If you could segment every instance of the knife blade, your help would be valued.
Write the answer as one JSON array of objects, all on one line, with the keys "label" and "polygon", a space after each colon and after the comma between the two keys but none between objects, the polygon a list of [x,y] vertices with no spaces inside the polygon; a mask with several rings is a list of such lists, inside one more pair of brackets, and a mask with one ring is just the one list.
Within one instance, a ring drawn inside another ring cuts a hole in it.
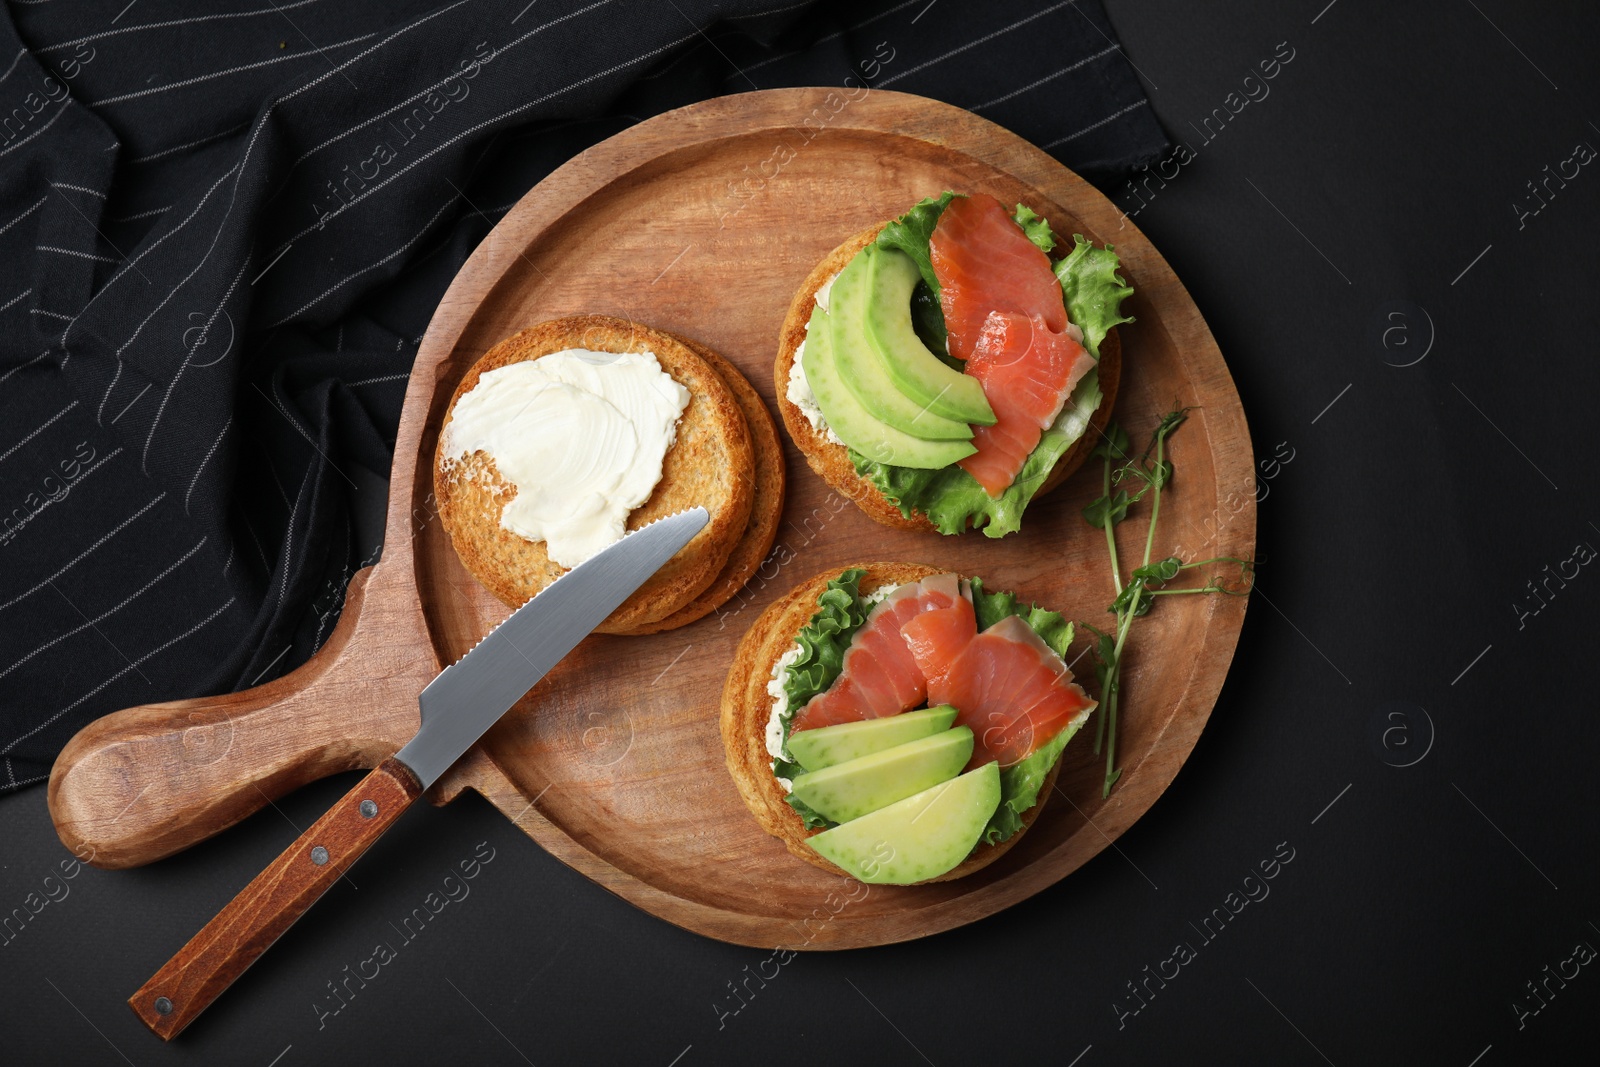
[{"label": "knife blade", "polygon": [[366,851],[399,816],[560,660],[707,525],[709,513],[698,506],[635,530],[567,572],[512,614],[458,661],[445,668],[420,693],[421,727],[408,743],[377,767],[260,874],[127,1001],[150,1030],[167,1041],[183,1030],[287,929]]}]

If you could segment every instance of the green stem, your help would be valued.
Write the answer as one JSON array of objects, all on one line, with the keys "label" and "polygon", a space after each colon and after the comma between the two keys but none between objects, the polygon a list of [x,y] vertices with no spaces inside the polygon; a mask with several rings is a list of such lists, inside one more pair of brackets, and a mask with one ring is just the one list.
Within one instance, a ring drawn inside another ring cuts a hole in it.
[{"label": "green stem", "polygon": [[1213,557],[1213,558],[1181,564],[1179,569],[1189,569],[1203,566],[1210,564],[1224,562],[1229,562],[1238,563],[1242,565],[1251,562],[1235,557]]},{"label": "green stem", "polygon": [[1102,796],[1107,797],[1112,786],[1120,775],[1115,769],[1115,759],[1118,701],[1120,690],[1120,676],[1122,651],[1142,596],[1146,591],[1142,586],[1137,589],[1126,613],[1119,626],[1118,638],[1113,650],[1112,659],[1113,666],[1109,674],[1110,680],[1107,713],[1101,720],[1106,726],[1106,769]]},{"label": "green stem", "polygon": [[[1108,710],[1113,700],[1116,681],[1115,663],[1108,664],[1103,702]],[[1105,734],[1105,724],[1106,714],[1096,716],[1096,729],[1093,750],[1094,755],[1098,756],[1101,752]]]},{"label": "green stem", "polygon": [[[1106,771],[1103,789],[1103,798],[1108,796],[1112,786],[1120,775],[1115,766],[1117,718],[1117,695],[1120,688],[1120,674],[1122,649],[1143,595],[1150,591],[1141,585],[1135,593],[1124,618],[1120,622],[1118,638],[1113,653],[1113,665],[1109,675],[1112,681],[1107,714],[1100,719],[1108,738],[1106,745]],[[1153,492],[1151,516],[1148,527],[1142,565],[1148,568],[1153,549],[1154,536],[1159,516],[1161,488],[1159,481],[1151,483]],[[1156,471],[1161,470],[1164,459],[1164,437],[1158,436],[1156,440]]]},{"label": "green stem", "polygon": [[[1103,521],[1116,596],[1120,596],[1123,588],[1120,577],[1120,568],[1112,521],[1108,512]],[[1106,691],[1103,696],[1108,708],[1114,706],[1117,674],[1114,662],[1108,665]],[[1093,751],[1096,756],[1101,752],[1106,730],[1106,715],[1099,715],[1097,719]],[[1103,493],[1106,500],[1110,501],[1111,483],[1111,461],[1109,456],[1105,460],[1103,474]],[[1117,618],[1119,628],[1123,620]]]},{"label": "green stem", "polygon": [[1179,589],[1146,590],[1151,596],[1169,595],[1180,595],[1200,593],[1220,592],[1224,591],[1219,587],[1209,584],[1205,586],[1192,588]]},{"label": "green stem", "polygon": [[1113,663],[1119,668],[1122,649],[1135,617],[1135,611],[1142,596],[1150,591],[1141,587],[1135,594],[1124,615],[1119,621],[1118,632],[1112,655]]},{"label": "green stem", "polygon": [[[1115,593],[1120,596],[1123,588],[1120,578],[1120,569],[1116,544],[1113,529],[1114,525],[1110,517],[1109,508],[1103,522],[1111,564],[1114,583]],[[1111,463],[1109,458],[1105,461],[1103,483],[1103,494],[1106,500],[1110,501],[1111,477]]]},{"label": "green stem", "polygon": [[[1161,490],[1160,481],[1153,483],[1153,495],[1151,516],[1148,528],[1145,550],[1142,565],[1148,566],[1152,552],[1154,536],[1158,521],[1161,498]],[[1156,470],[1161,471],[1164,460],[1164,437],[1157,436],[1156,445]]]}]

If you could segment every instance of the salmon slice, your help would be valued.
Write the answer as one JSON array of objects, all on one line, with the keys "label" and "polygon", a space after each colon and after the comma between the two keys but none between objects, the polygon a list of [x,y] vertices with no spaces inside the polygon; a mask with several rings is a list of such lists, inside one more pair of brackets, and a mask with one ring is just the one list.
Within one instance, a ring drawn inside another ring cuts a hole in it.
[{"label": "salmon slice", "polygon": [[1062,290],[1046,254],[1033,243],[994,197],[980,194],[952,200],[942,213],[929,242],[947,330],[949,354],[967,361],[966,372],[978,379],[998,419],[993,426],[973,426],[975,453],[957,462],[993,497],[999,497],[1013,482],[1044,431],[1054,422],[1075,385],[1096,363],[1080,343],[1081,333],[1068,322]]},{"label": "salmon slice", "polygon": [[958,599],[952,606],[923,612],[902,625],[901,634],[914,660],[926,679],[930,692],[943,685],[946,673],[964,648],[976,635],[976,620],[973,607],[967,600]]},{"label": "salmon slice", "polygon": [[941,287],[940,300],[947,330],[949,354],[963,361],[973,355],[988,316],[995,311],[1042,317],[1046,328],[1053,332],[1063,331],[1068,323],[1063,295],[1047,255],[1032,243],[998,200],[986,193],[954,198],[942,213],[930,238],[931,262]]},{"label": "salmon slice", "polygon": [[1074,681],[1071,670],[1019,616],[1009,616],[972,638],[937,682],[929,684],[928,697],[931,704],[950,703],[958,709],[957,724],[973,728],[976,743],[969,769],[994,759],[1003,767],[1012,766],[1052,739],[1077,716],[1096,705]]},{"label": "salmon slice", "polygon": [[903,626],[925,613],[949,609],[959,603],[971,614],[970,594],[956,574],[943,574],[899,587],[871,610],[861,628],[853,635],[839,675],[830,686],[797,711],[791,721],[791,732],[865,719],[893,715],[926,702],[927,681],[902,635]]},{"label": "salmon slice", "polygon": [[1049,330],[1042,316],[996,311],[989,315],[965,371],[979,380],[997,418],[992,426],[973,426],[975,453],[957,461],[992,497],[998,497],[1011,485],[1045,430],[1055,421],[1076,383],[1096,365],[1093,357],[1070,333]]}]

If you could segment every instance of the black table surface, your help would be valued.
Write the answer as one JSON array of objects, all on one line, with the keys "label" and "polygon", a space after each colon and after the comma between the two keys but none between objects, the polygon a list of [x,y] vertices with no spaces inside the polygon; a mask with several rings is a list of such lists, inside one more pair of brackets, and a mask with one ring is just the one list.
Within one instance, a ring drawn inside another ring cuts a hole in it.
[{"label": "black table surface", "polygon": [[[144,870],[65,872],[41,787],[0,800],[0,910],[48,901],[0,951],[0,1061],[19,1063],[637,1062],[642,1063],[1062,1063],[1483,1064],[1590,1061],[1600,989],[1600,866],[1596,857],[1595,701],[1579,681],[1595,648],[1600,575],[1587,573],[1600,530],[1586,431],[1598,390],[1600,172],[1587,169],[1600,145],[1600,16],[1585,5],[1516,5],[1500,0],[1400,5],[1354,0],[1203,4],[1116,0],[1107,5],[1163,123],[1190,151],[1141,186],[1107,189],[1168,258],[1207,318],[1238,382],[1258,457],[1289,457],[1261,469],[1258,584],[1231,673],[1204,736],[1168,793],[1121,840],[1067,879],[999,916],[910,944],[769,963],[770,953],[701,939],[632,908],[554,860],[479,798],[413,812],[179,1041],[164,1046],[123,1005],[128,994],[355,780],[347,775],[302,790],[212,841]],[[478,875],[365,985],[342,982],[460,862],[479,859]],[[1292,52],[1263,97],[1252,69]]]}]

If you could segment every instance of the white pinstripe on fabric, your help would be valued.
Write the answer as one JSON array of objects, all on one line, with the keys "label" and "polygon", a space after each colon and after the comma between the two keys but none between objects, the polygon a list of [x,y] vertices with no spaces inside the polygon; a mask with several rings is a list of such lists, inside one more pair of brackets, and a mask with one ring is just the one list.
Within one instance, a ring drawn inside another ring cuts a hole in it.
[{"label": "white pinstripe on fabric", "polygon": [[67,102],[72,98],[65,95],[62,99],[62,106],[57,109],[55,114],[47,121],[22,138],[0,150],[0,156],[6,155],[22,146],[44,132],[68,111]]},{"label": "white pinstripe on fabric", "polygon": [[[196,344],[188,349],[180,366],[169,381],[150,427],[141,457],[141,468],[148,474],[147,462],[149,450],[157,427],[179,379],[188,367],[200,345]],[[199,264],[179,282],[152,314],[153,315],[183,287],[199,270],[210,256],[220,238],[222,230],[221,226]],[[202,337],[209,330],[239,281],[248,263],[247,258],[203,328]]]},{"label": "white pinstripe on fabric", "polygon": [[43,730],[72,710],[90,699],[130,671],[136,670],[138,665],[145,662],[198,632],[232,606],[237,597],[230,597],[226,602],[195,626],[134,660],[71,703],[65,706],[30,730],[19,736],[0,750],[0,755],[8,753],[18,744]]},{"label": "white pinstripe on fabric", "polygon": [[482,129],[558,96],[667,51],[697,37],[697,31],[606,69],[587,76],[563,87],[526,102],[459,132],[423,154],[385,179],[364,190],[316,223],[309,225],[289,239],[288,244],[306,235],[391,183],[407,172],[456,142]]},{"label": "white pinstripe on fabric", "polygon": [[162,85],[123,94],[88,103],[87,108],[96,109],[177,89],[187,88],[196,84],[233,74],[277,64],[320,55],[322,51],[345,47],[377,36],[374,32],[311,50],[286,54]]},{"label": "white pinstripe on fabric", "polygon": [[252,121],[247,121],[219,133],[211,134],[201,138],[152,153],[144,156],[131,158],[125,161],[129,164],[139,164],[148,162],[181,152],[194,147],[224,138],[231,135],[250,128]]},{"label": "white pinstripe on fabric", "polygon": [[120,611],[157,584],[198,552],[208,539],[204,536],[192,548],[150,580],[115,606],[90,619],[86,618],[82,624],[61,634],[24,655],[10,666],[0,671],[0,678],[5,677],[40,653],[78,634],[95,627],[101,622]]},{"label": "white pinstripe on fabric", "polygon": [[184,502],[185,513],[188,514],[188,505],[190,497],[197,483],[201,473],[219,447],[221,441],[231,427],[233,415],[231,413],[228,419],[196,469],[185,493]]},{"label": "white pinstripe on fabric", "polygon": [[253,527],[248,520],[248,518],[244,518],[244,525],[251,537],[252,541],[257,549],[258,555],[261,559],[263,564],[263,570],[270,573],[271,569],[271,565],[265,554],[264,549],[260,540]]},{"label": "white pinstripe on fabric", "polygon": [[876,87],[881,88],[970,50],[1011,31],[1061,9],[1071,6],[1076,0],[1064,0],[1025,17],[1007,26],[984,35],[934,58],[899,72],[878,82]]},{"label": "white pinstripe on fabric", "polygon": [[54,246],[36,245],[34,250],[76,257],[113,264],[123,262],[121,260],[76,250],[62,248]]},{"label": "white pinstripe on fabric", "polygon": [[816,46],[836,39],[847,33],[853,32],[884,18],[918,4],[925,4],[927,0],[905,0],[905,2],[883,11],[860,22],[820,38],[805,48],[798,49],[748,65],[744,69],[749,72],[800,54]]},{"label": "white pinstripe on fabric", "polygon": [[1039,146],[1046,150],[1073,140],[1106,125],[1122,115],[1148,105],[1148,99],[1142,99],[1132,104],[1126,106],[1099,120],[1073,133]]},{"label": "white pinstripe on fabric", "polygon": [[4,74],[0,74],[0,83],[4,82],[14,70],[22,57],[27,54],[28,50],[26,47],[21,47],[12,62],[7,68]]},{"label": "white pinstripe on fabric", "polygon": [[286,595],[287,582],[292,565],[292,558],[295,521],[298,514],[298,509],[305,495],[305,490],[314,468],[308,466],[297,492],[293,508],[291,510],[284,537],[283,566],[280,575],[279,588],[276,605],[281,606]]},{"label": "white pinstripe on fabric", "polygon": [[410,372],[402,372],[402,373],[372,377],[343,383],[347,387],[351,387],[405,379],[409,379]]},{"label": "white pinstripe on fabric", "polygon": [[995,106],[1031,91],[1066,74],[1077,70],[1088,64],[1120,51],[1120,46],[1114,45],[1093,54],[1057,71],[984,103],[976,105],[969,109],[976,112]]},{"label": "white pinstripe on fabric", "polygon": [[50,351],[46,350],[27,362],[12,368],[0,376],[0,384],[2,384],[13,375],[27,367],[31,366],[48,358]]},{"label": "white pinstripe on fabric", "polygon": [[245,18],[265,14],[280,13],[321,1],[319,0],[297,0],[293,2],[250,11],[222,13],[131,25],[87,35],[37,49],[40,55],[65,49],[76,45],[119,35],[153,29],[161,29],[212,21]]},{"label": "white pinstripe on fabric", "polygon": [[[351,524],[347,516],[344,525],[344,543],[339,553],[331,558],[347,561],[341,564],[338,588],[338,595],[342,598],[351,574],[348,563],[352,537]],[[334,613],[330,610],[319,614],[318,626],[313,638],[312,647],[320,649],[323,641],[322,634],[329,617]]]},{"label": "white pinstripe on fabric", "polygon": [[0,604],[0,612],[25,599],[64,574],[75,565],[85,559],[128,526],[155,507],[167,494],[163,491],[141,508],[98,539],[85,550],[47,578],[24,592]]},{"label": "white pinstripe on fabric", "polygon": [[395,259],[418,241],[456,201],[460,197],[452,197],[435,213],[421,229],[403,244],[387,255],[363,268],[348,275],[294,311],[270,325],[269,329],[282,325],[304,312],[350,281]]},{"label": "white pinstripe on fabric", "polygon": [[[116,271],[99,290],[95,292],[77,316],[81,319],[85,311],[99,299],[140,260],[184,228],[197,216],[216,189],[240,167],[236,165],[216,180],[185,219],[158,237],[148,245],[134,254],[126,263],[123,269]],[[121,353],[132,340],[131,336],[117,351],[118,364],[116,372],[97,413],[97,422],[101,418],[105,404],[120,377],[122,364]],[[66,346],[67,336],[75,325],[76,319],[64,332],[60,342],[62,347]]]},{"label": "white pinstripe on fabric", "polygon": [[[302,93],[324,81],[364,58],[375,53],[394,40],[420,25],[461,5],[467,0],[457,0],[457,2],[429,13],[391,34],[375,45],[340,63],[324,74],[315,78],[296,89],[273,100],[263,111],[246,145],[245,153],[239,162],[228,172],[218,179],[217,185],[230,174],[237,173],[234,183],[233,195],[231,196],[228,209],[218,226],[219,233],[231,216],[232,205],[237,201],[238,182],[244,171],[257,138],[266,125],[266,120],[277,105]],[[117,279],[115,275],[107,283],[107,287]],[[118,376],[120,376],[121,364],[119,356]],[[65,332],[60,342],[65,346]],[[101,403],[101,411],[103,412],[105,398]],[[162,237],[170,236],[172,231]],[[213,184],[212,191],[217,186]],[[239,281],[236,276],[235,284]],[[109,388],[106,396],[109,397]],[[210,191],[206,194],[209,198]]]},{"label": "white pinstripe on fabric", "polygon": [[[64,497],[46,499],[44,504],[31,514],[23,522],[6,532],[8,538],[14,537],[37,517]],[[123,452],[123,447],[118,447],[100,459],[82,472],[74,482],[74,487],[86,480],[88,476]]]},{"label": "white pinstripe on fabric", "polygon": [[128,222],[164,214],[175,205],[168,205],[163,207],[149,210],[125,216],[109,218],[105,221],[112,223]]},{"label": "white pinstripe on fabric", "polygon": [[[138,259],[190,221],[217,186],[231,174],[236,174],[233,189],[228,208],[218,226],[218,234],[225,227],[231,215],[232,207],[237,200],[238,182],[244,171],[257,138],[266,125],[266,120],[277,105],[296,96],[336,74],[341,73],[347,67],[376,52],[389,43],[418,26],[461,5],[467,0],[458,0],[455,4],[433,11],[396,31],[372,47],[363,51],[335,66],[329,71],[315,78],[296,89],[275,99],[265,108],[252,133],[243,156],[238,163],[214,183],[194,212],[179,225],[165,234],[153,244],[135,256],[130,262],[131,267]],[[121,352],[132,339],[131,337],[118,351],[118,365],[117,370],[97,413],[97,421],[102,417],[105,404],[120,377],[122,366]],[[119,271],[91,298],[90,303],[114,283],[123,272]],[[73,323],[64,332],[60,342],[64,349],[66,342],[66,334],[70,333]],[[148,450],[149,437],[147,439],[146,455]]]},{"label": "white pinstripe on fabric", "polygon": [[755,13],[723,16],[723,21],[742,21],[756,19],[805,7],[814,2],[814,0],[800,0],[800,2]]},{"label": "white pinstripe on fabric", "polygon": [[[309,149],[294,161],[285,172],[285,180],[301,162],[332,144],[421,100],[430,93],[434,93],[459,75],[452,74],[384,111],[338,133]],[[496,48],[495,55],[496,59],[540,32],[609,4],[613,0],[596,0],[598,1],[535,27],[504,45]]]},{"label": "white pinstripe on fabric", "polygon": [[4,461],[45,430],[77,406],[79,401],[73,400],[42,424],[0,455],[0,462]]},{"label": "white pinstripe on fabric", "polygon": [[11,221],[0,227],[0,234],[3,234],[36,211],[48,200],[48,195],[46,195]]}]

